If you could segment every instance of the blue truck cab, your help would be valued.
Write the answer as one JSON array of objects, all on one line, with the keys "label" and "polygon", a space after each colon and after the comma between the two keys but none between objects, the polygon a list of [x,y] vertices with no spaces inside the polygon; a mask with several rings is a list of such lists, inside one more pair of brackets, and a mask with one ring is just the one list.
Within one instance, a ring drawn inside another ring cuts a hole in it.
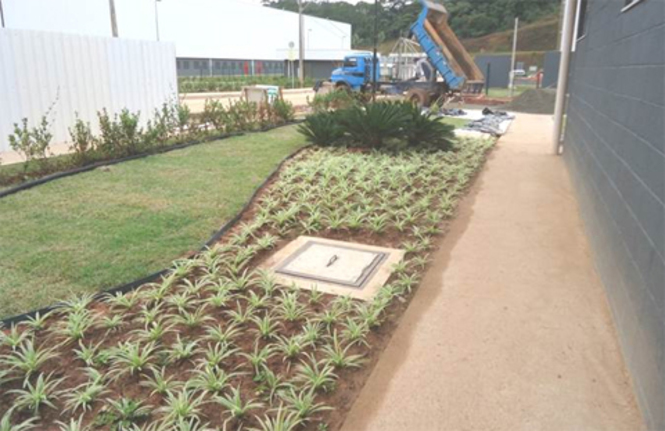
[{"label": "blue truck cab", "polygon": [[484,76],[448,24],[448,13],[442,0],[419,0],[423,9],[409,29],[411,38],[421,47],[434,73],[425,76],[425,80],[417,78],[384,82],[379,82],[380,63],[373,67],[373,54],[369,52],[354,53],[346,56],[342,67],[334,70],[329,81],[334,88],[357,91],[371,89],[376,74],[377,90],[390,94],[403,94],[406,99],[423,106],[429,106],[431,102],[450,95],[454,92],[466,91],[478,94],[482,89],[484,82]]},{"label": "blue truck cab", "polygon": [[373,53],[362,52],[345,56],[343,66],[332,71],[331,80],[335,88],[348,89],[355,91],[360,91],[364,90],[370,86],[373,80],[372,73],[376,73],[376,80],[379,81],[380,61],[377,57],[377,66],[375,71],[373,65]]}]

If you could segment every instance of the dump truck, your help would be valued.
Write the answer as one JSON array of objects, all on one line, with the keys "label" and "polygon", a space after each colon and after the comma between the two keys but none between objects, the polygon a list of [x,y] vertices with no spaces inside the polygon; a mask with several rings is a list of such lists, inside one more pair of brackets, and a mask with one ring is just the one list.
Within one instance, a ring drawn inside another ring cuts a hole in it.
[{"label": "dump truck", "polygon": [[430,70],[407,79],[380,81],[380,58],[376,68],[373,64],[373,52],[358,52],[345,56],[343,65],[333,71],[327,86],[350,91],[370,91],[376,80],[376,90],[388,94],[402,94],[408,99],[422,106],[429,106],[431,102],[460,92],[481,93],[484,83],[484,76],[448,24],[448,12],[440,0],[420,0],[422,9],[417,19],[410,27],[410,38],[417,43],[426,55],[426,60]]}]

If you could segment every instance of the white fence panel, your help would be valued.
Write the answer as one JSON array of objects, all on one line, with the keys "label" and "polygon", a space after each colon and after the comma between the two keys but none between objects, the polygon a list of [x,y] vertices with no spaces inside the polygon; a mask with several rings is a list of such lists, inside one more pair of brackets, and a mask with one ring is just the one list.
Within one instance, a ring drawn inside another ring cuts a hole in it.
[{"label": "white fence panel", "polygon": [[85,36],[25,30],[0,29],[0,151],[10,150],[7,137],[13,130],[13,124],[26,117],[31,125],[35,126],[53,105],[49,118],[52,124],[53,144],[69,141],[68,128],[73,125],[77,114],[82,120],[91,122],[93,130],[97,130],[97,111],[105,108],[111,113],[117,113],[126,108],[133,112],[140,111],[142,121],[146,122],[152,115],[153,111],[168,100],[177,97],[177,84],[175,54],[175,46],[171,43],[120,39],[92,36]]}]

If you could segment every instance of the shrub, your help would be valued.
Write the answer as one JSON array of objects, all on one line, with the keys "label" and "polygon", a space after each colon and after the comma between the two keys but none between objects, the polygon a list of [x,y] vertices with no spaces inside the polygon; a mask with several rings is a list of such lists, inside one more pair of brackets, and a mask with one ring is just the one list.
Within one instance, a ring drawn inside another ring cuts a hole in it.
[{"label": "shrub", "polygon": [[143,131],[139,126],[139,113],[131,113],[128,109],[123,109],[120,114],[112,118],[104,107],[103,111],[98,111],[98,116],[101,138],[98,147],[105,157],[123,157],[137,153],[144,146]]},{"label": "shrub", "polygon": [[189,134],[193,134],[195,130],[191,123],[191,112],[188,106],[183,104],[178,103],[175,107],[175,114],[176,126],[179,133],[179,140],[185,140]]},{"label": "shrub", "polygon": [[242,100],[236,103],[231,105],[228,110],[230,131],[245,131],[254,130],[258,124],[257,111],[258,111],[256,103]]},{"label": "shrub", "polygon": [[338,114],[334,112],[320,112],[308,116],[303,124],[298,126],[297,130],[304,135],[306,140],[316,145],[325,146],[329,146],[335,144],[344,135],[344,130],[338,120]]},{"label": "shrub", "polygon": [[127,109],[123,109],[119,116],[119,121],[121,137],[121,144],[122,152],[126,155],[130,155],[139,152],[140,147],[143,142],[143,131],[139,126],[139,121],[140,113],[132,113]]},{"label": "shrub", "polygon": [[260,103],[256,105],[256,113],[257,121],[261,128],[264,128],[272,125],[276,123],[276,112],[272,104],[266,103]]},{"label": "shrub", "polygon": [[387,139],[397,139],[402,138],[404,134],[404,130],[408,125],[410,118],[409,114],[400,103],[376,102],[368,104],[363,108],[355,106],[340,112],[340,122],[353,141],[362,147],[379,148],[385,145]]},{"label": "shrub", "polygon": [[159,143],[163,143],[176,133],[177,129],[177,103],[173,102],[165,102],[160,110],[155,109],[153,119],[146,127],[146,134],[151,135],[155,142]]},{"label": "shrub", "polygon": [[70,147],[69,147],[73,154],[74,162],[76,164],[85,164],[90,159],[91,153],[95,148],[96,140],[91,131],[90,123],[82,121],[76,113],[76,118],[74,126],[68,129],[72,141]]},{"label": "shrub", "polygon": [[295,111],[292,103],[281,98],[274,101],[273,106],[275,113],[276,118],[278,123],[286,123],[294,121],[295,116]]},{"label": "shrub", "polygon": [[442,150],[446,150],[450,149],[454,135],[454,126],[445,124],[430,111],[422,111],[417,105],[403,101],[402,108],[411,117],[405,128],[405,132],[406,140],[409,146],[416,147],[430,148]]},{"label": "shrub", "polygon": [[14,132],[8,136],[11,149],[21,154],[25,158],[26,162],[23,166],[24,170],[24,175],[27,171],[28,167],[33,161],[37,161],[42,170],[47,170],[49,164],[48,159],[48,152],[52,138],[52,134],[50,131],[51,124],[48,119],[48,113],[42,116],[39,126],[32,128],[28,128],[28,118],[23,118],[20,124],[14,122]]},{"label": "shrub", "polygon": [[207,131],[208,124],[211,124],[219,132],[226,130],[229,121],[228,114],[224,108],[221,101],[217,100],[206,99],[205,103],[204,110],[201,116],[201,122],[204,123]]},{"label": "shrub", "polygon": [[338,89],[325,94],[316,95],[310,105],[314,112],[321,112],[333,110],[347,109],[358,104],[359,100],[354,94],[344,90]]},{"label": "shrub", "polygon": [[99,144],[99,150],[106,156],[114,156],[118,155],[121,144],[121,131],[116,121],[109,114],[105,108],[97,112],[100,132],[101,134]]}]

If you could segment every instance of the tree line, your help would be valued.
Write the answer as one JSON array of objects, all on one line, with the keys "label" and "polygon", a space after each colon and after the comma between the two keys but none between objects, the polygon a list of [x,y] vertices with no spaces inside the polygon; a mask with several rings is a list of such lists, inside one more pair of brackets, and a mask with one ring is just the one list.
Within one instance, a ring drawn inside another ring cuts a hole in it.
[{"label": "tree line", "polygon": [[[519,17],[524,24],[558,12],[562,0],[444,0],[443,2],[449,13],[449,23],[459,38],[473,38],[512,28],[515,17]],[[305,13],[314,16],[352,24],[353,34],[352,44],[353,48],[367,47],[373,45],[374,13],[374,3],[360,2],[354,5],[343,1],[337,2],[303,2],[306,6]],[[408,35],[409,27],[416,19],[422,7],[418,1],[406,0],[379,0],[378,9],[378,43]],[[264,6],[297,12],[298,8],[297,0],[263,0]]]}]

